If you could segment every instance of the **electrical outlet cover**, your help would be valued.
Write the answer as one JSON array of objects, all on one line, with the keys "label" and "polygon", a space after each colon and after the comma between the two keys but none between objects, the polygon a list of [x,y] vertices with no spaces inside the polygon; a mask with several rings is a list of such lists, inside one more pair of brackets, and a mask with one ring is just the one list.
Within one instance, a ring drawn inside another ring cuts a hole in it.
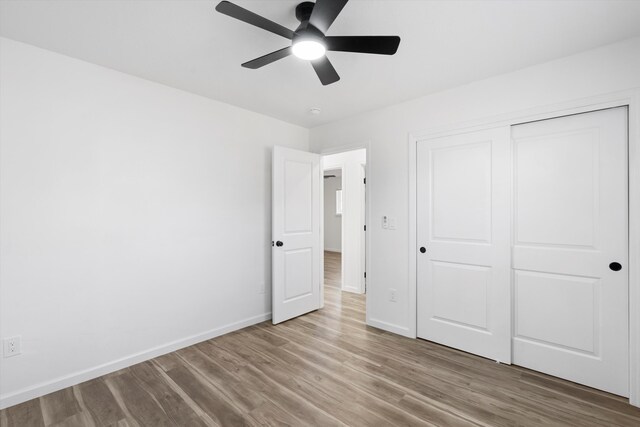
[{"label": "electrical outlet cover", "polygon": [[21,353],[21,336],[15,336],[13,337],[8,337],[3,340],[3,354],[5,358],[15,356]]}]

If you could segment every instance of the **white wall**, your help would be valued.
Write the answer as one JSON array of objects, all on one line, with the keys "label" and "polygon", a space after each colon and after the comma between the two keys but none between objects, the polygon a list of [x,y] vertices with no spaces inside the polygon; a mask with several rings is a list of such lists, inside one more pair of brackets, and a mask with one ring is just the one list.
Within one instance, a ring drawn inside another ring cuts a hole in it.
[{"label": "white wall", "polygon": [[322,156],[323,170],[329,170],[338,168],[342,169],[343,210],[342,221],[342,290],[358,293],[364,292],[364,253],[365,249],[363,240],[364,212],[363,185],[364,171],[363,167],[366,163],[366,149],[361,149]]},{"label": "white wall", "polygon": [[341,252],[342,242],[342,217],[336,214],[336,191],[342,188],[342,177],[324,178],[324,246],[325,250],[336,252]]},{"label": "white wall", "polygon": [[0,39],[0,336],[22,335],[22,355],[0,360],[0,405],[6,406],[247,324],[267,319],[270,315],[271,147],[275,144],[306,150],[308,146],[308,130],[254,113],[6,39]]},{"label": "white wall", "polygon": [[[367,234],[371,246],[370,263],[367,269],[367,316],[369,324],[391,331],[411,336],[415,328],[410,315],[416,309],[409,304],[410,285],[408,275],[409,253],[408,244],[408,134],[499,115],[632,88],[640,87],[640,37],[625,41],[547,63],[481,81],[312,129],[310,136],[312,148],[315,152],[370,141],[370,148],[367,181],[371,207],[370,225]],[[398,217],[397,230],[381,229],[381,215]],[[397,289],[397,303],[389,300],[389,288]]]}]

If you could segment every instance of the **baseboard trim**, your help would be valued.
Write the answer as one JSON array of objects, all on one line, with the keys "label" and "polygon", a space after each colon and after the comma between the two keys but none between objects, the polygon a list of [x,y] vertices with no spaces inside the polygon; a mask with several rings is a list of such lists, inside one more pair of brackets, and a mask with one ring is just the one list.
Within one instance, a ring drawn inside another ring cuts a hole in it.
[{"label": "baseboard trim", "polygon": [[217,328],[140,352],[132,355],[71,374],[0,396],[0,409],[4,409],[21,403],[107,374],[133,365],[222,335],[271,319],[271,312],[242,320]]},{"label": "baseboard trim", "polygon": [[324,251],[339,253],[343,252],[341,250],[341,249],[328,248],[326,247],[325,246]]},{"label": "baseboard trim", "polygon": [[372,318],[368,318],[366,323],[370,326],[390,332],[403,336],[410,338],[417,338],[412,335],[410,329],[406,327],[397,325],[390,323],[378,320]]}]

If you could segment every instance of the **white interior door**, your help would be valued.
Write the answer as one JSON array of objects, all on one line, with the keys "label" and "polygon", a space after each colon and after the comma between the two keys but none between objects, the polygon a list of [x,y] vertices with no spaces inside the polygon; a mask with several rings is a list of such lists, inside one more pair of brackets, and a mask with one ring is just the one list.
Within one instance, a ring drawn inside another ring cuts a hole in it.
[{"label": "white interior door", "polygon": [[[552,119],[514,126],[512,130],[514,165],[513,260],[514,295],[514,323],[513,358],[515,364],[628,397],[628,244],[627,111],[626,107]],[[614,262],[620,263],[620,271],[613,271],[609,265]]]},{"label": "white interior door", "polygon": [[321,203],[321,178],[320,155],[276,146],[273,150],[272,199],[272,322],[276,324],[320,308],[321,304],[321,248],[320,239]]},{"label": "white interior door", "polygon": [[508,172],[509,128],[505,127],[417,142],[417,235],[418,337],[423,338],[506,363],[511,361],[509,231]]}]

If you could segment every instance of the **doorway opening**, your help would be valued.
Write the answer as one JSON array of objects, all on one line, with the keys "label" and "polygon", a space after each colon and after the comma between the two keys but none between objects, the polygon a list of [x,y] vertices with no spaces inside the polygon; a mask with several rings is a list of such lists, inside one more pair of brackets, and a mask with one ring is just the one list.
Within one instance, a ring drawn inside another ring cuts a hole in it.
[{"label": "doorway opening", "polygon": [[366,175],[366,148],[327,155],[322,156],[324,203],[323,237],[324,259],[324,294],[326,304],[343,303],[360,303],[364,314],[364,296],[366,292]]},{"label": "doorway opening", "polygon": [[342,168],[338,169],[328,170],[323,171],[324,179],[324,280],[325,286],[342,290],[342,207],[343,203],[342,194]]}]

